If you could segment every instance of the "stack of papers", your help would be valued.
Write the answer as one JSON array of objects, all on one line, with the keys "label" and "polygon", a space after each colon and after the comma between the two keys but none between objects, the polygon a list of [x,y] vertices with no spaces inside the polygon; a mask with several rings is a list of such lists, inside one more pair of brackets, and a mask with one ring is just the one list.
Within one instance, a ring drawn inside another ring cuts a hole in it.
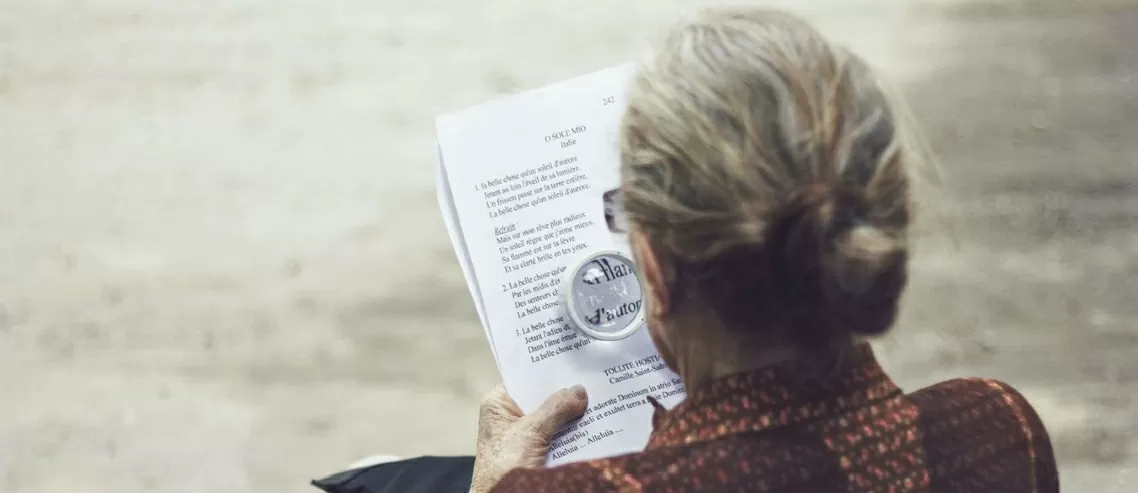
[{"label": "stack of papers", "polygon": [[590,401],[586,414],[556,434],[546,463],[550,466],[643,450],[650,433],[653,408],[645,398],[652,395],[668,408],[684,398],[683,383],[662,361],[644,328],[619,341],[593,340],[580,333],[569,320],[561,303],[562,278],[584,257],[604,250],[628,251],[627,237],[611,230],[605,215],[606,199],[619,185],[618,129],[635,66],[627,64],[442,116],[437,119],[437,184],[440,209],[506,389],[526,413],[534,411],[553,391],[579,384],[586,386]]}]

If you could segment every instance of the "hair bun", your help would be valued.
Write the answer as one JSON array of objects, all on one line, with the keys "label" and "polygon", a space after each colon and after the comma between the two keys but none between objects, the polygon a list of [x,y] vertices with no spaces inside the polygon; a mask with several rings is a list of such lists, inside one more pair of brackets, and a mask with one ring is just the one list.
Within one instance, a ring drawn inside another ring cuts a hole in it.
[{"label": "hair bun", "polygon": [[796,302],[813,305],[816,314],[807,316],[819,330],[867,335],[876,335],[886,332],[896,318],[900,294],[907,280],[906,271],[907,251],[901,238],[872,223],[869,217],[869,203],[861,192],[844,188],[816,185],[807,188],[790,200],[779,220],[772,223],[771,246],[779,250],[772,260],[782,265],[775,270],[781,272],[781,282],[792,287],[788,293],[799,298]]}]

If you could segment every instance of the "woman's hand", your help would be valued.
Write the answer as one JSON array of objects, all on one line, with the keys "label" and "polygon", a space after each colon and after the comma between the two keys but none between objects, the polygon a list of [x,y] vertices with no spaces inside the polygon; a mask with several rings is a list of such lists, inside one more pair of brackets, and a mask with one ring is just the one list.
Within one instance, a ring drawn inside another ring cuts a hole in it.
[{"label": "woman's hand", "polygon": [[472,480],[471,493],[488,493],[506,473],[515,468],[543,466],[553,434],[570,421],[582,415],[587,408],[587,397],[585,389],[581,386],[560,390],[552,395],[533,413],[524,416],[517,404],[507,393],[503,385],[498,385],[485,396],[480,410],[478,439]]}]

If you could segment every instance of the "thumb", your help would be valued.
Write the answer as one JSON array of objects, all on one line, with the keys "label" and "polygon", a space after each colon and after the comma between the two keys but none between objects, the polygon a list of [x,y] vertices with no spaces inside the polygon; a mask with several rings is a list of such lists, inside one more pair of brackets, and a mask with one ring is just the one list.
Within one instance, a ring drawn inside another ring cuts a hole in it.
[{"label": "thumb", "polygon": [[588,402],[587,394],[584,386],[578,385],[574,387],[563,389],[553,394],[535,411],[524,418],[532,428],[544,441],[548,441],[554,433],[570,421],[579,417],[585,412]]}]

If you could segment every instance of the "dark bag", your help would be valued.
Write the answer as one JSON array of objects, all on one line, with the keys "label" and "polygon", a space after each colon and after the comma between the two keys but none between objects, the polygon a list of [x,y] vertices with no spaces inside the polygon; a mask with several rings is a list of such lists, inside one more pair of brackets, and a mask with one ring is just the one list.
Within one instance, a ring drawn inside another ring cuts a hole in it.
[{"label": "dark bag", "polygon": [[312,481],[313,485],[328,493],[466,493],[470,490],[474,457],[470,456],[444,457],[425,456],[416,458],[364,467],[336,473],[325,478]]}]

